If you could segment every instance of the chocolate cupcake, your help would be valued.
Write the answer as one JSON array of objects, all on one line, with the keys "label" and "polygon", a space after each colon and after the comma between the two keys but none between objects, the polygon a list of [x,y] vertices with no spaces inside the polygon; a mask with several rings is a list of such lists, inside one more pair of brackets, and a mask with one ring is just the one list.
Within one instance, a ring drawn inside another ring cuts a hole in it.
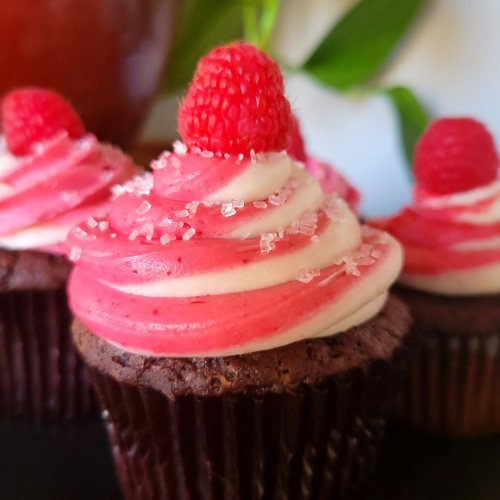
[{"label": "chocolate cupcake", "polygon": [[2,105],[3,134],[0,146],[0,417],[48,420],[68,419],[95,412],[97,405],[86,370],[72,343],[70,332],[72,316],[68,308],[65,289],[71,265],[64,255],[64,241],[68,232],[76,223],[89,220],[92,215],[99,217],[104,214],[110,195],[110,187],[117,182],[122,182],[136,171],[131,161],[120,152],[106,145],[99,144],[93,135],[85,133],[78,116],[61,97],[48,90],[31,88],[13,91],[4,98]]},{"label": "chocolate cupcake", "polygon": [[126,498],[351,498],[358,493],[374,465],[381,437],[384,415],[390,406],[400,372],[404,338],[410,320],[405,306],[386,292],[398,273],[402,257],[398,241],[381,231],[362,226],[341,198],[323,193],[319,184],[285,153],[292,125],[289,102],[283,96],[283,80],[277,64],[252,46],[244,43],[218,48],[202,60],[178,118],[184,141],[152,163],[153,172],[124,185],[122,193],[111,205],[104,231],[95,228],[83,241],[74,230],[66,242],[79,257],[69,283],[70,304],[77,318],[73,332],[103,404],[117,470]]},{"label": "chocolate cupcake", "polygon": [[413,361],[401,410],[401,421],[425,430],[459,436],[479,435],[500,432],[500,218],[500,181],[498,177],[498,157],[492,137],[482,124],[470,118],[445,118],[432,123],[417,145],[415,161],[416,186],[412,205],[393,218],[376,221],[376,226],[385,229],[401,240],[405,250],[405,262],[399,286],[393,291],[409,305],[414,320],[413,331],[422,343],[421,355]]}]

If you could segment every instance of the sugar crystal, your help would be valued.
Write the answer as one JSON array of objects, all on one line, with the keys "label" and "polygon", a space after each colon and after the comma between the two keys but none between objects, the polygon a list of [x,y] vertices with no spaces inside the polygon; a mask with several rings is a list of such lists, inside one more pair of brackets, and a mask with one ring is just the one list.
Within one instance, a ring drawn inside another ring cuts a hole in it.
[{"label": "sugar crystal", "polygon": [[186,145],[180,141],[179,140],[175,140],[172,145],[175,153],[181,155],[186,154],[188,149]]},{"label": "sugar crystal", "polygon": [[263,209],[267,208],[267,203],[263,201],[257,201],[253,202],[254,207],[261,209]]},{"label": "sugar crystal", "polygon": [[195,228],[190,228],[183,234],[182,238],[185,242],[186,241],[192,238],[194,235],[196,231]]},{"label": "sugar crystal", "polygon": [[82,251],[81,247],[75,246],[71,248],[71,249],[68,257],[70,261],[74,262],[80,259]]},{"label": "sugar crystal", "polygon": [[145,214],[151,209],[152,205],[146,200],[145,199],[142,203],[135,211],[138,215],[143,215]]},{"label": "sugar crystal", "polygon": [[98,223],[95,219],[91,217],[87,222],[87,226],[92,229],[96,227],[97,227]]}]

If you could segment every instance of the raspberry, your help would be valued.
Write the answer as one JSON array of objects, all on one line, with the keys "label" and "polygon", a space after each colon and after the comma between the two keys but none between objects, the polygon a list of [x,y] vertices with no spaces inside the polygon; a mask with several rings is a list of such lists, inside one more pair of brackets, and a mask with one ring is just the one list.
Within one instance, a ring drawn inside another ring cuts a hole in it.
[{"label": "raspberry", "polygon": [[415,152],[414,173],[419,186],[426,191],[441,195],[465,191],[490,183],[497,177],[499,161],[493,138],[483,124],[471,118],[443,118],[433,122],[424,133],[417,144]]},{"label": "raspberry", "polygon": [[305,163],[307,159],[307,155],[305,151],[304,142],[301,133],[298,118],[294,115],[292,115],[293,125],[291,136],[290,146],[288,148],[288,154],[298,161]]},{"label": "raspberry", "polygon": [[184,141],[189,148],[197,147],[217,154],[249,154],[251,150],[255,152],[278,151],[288,148],[293,124],[289,101],[285,98],[283,79],[279,66],[265,54],[252,45],[245,43],[236,43],[214,49],[210,54],[201,59],[186,97],[179,110],[179,131]]},{"label": "raspberry", "polygon": [[36,88],[15,89],[5,96],[2,103],[2,125],[8,149],[13,155],[25,155],[30,153],[33,144],[51,138],[61,131],[66,131],[71,138],[75,139],[81,137],[85,132],[82,122],[69,103],[56,93],[48,89]]}]

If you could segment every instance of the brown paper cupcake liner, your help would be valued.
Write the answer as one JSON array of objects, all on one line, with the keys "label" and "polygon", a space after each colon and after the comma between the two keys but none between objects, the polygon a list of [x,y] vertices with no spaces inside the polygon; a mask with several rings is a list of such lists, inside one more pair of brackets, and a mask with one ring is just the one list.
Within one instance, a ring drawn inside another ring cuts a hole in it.
[{"label": "brown paper cupcake liner", "polygon": [[401,404],[401,420],[424,430],[458,436],[470,436],[500,432],[500,335],[477,336],[471,335],[455,336],[423,336],[420,353],[411,361],[408,380]]},{"label": "brown paper cupcake liner", "polygon": [[164,499],[308,499],[348,499],[357,497],[376,463],[384,425],[382,419],[363,417],[349,412],[364,398],[353,392],[354,380],[335,380],[321,388],[305,387],[298,391],[251,393],[205,397],[187,395],[170,398],[149,387],[143,388],[119,381],[92,367],[90,371],[102,401],[117,471],[125,497],[129,500]]},{"label": "brown paper cupcake liner", "polygon": [[4,418],[23,418],[35,420],[66,420],[86,415],[97,414],[97,402],[87,372],[73,344],[70,332],[71,314],[68,308],[66,295],[64,289],[36,291],[12,291],[0,293],[0,416]]}]

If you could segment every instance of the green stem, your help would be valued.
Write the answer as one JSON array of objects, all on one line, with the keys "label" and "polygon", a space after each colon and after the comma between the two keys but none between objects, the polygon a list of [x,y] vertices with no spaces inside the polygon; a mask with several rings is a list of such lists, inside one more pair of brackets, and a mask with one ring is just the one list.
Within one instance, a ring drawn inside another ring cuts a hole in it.
[{"label": "green stem", "polygon": [[280,4],[280,0],[263,0],[263,9],[260,21],[260,48],[265,51],[269,53],[269,46],[273,29],[275,25]]},{"label": "green stem", "polygon": [[255,45],[259,46],[260,39],[257,21],[257,6],[256,4],[258,0],[242,0],[243,23],[244,29],[244,35],[246,40]]}]

